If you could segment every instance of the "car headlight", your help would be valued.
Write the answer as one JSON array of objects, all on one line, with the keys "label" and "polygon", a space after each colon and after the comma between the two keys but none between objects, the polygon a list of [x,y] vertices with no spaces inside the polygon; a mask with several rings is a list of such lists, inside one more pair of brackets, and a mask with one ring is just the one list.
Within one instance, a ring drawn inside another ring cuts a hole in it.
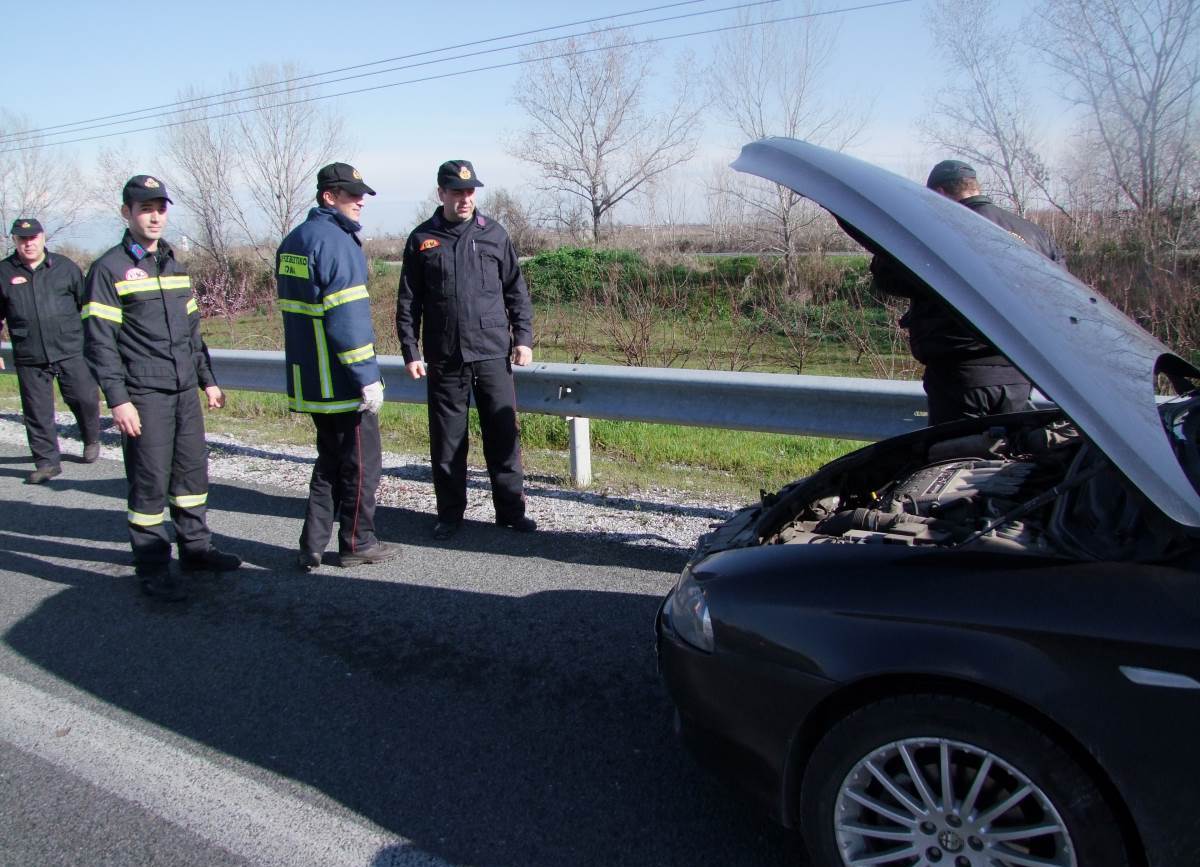
[{"label": "car headlight", "polygon": [[664,610],[670,625],[681,640],[705,652],[712,652],[715,646],[711,619],[708,604],[702,589],[693,576],[690,565],[683,572],[667,602]]}]

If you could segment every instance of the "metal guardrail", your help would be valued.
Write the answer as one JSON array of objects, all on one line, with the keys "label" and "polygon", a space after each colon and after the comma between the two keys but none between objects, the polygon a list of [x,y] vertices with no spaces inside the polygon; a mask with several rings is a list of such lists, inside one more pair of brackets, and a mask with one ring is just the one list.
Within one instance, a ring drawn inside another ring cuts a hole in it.
[{"label": "metal guardrail", "polygon": [[[918,382],[783,374],[748,373],[581,364],[539,363],[515,370],[519,411],[567,417],[571,424],[572,473],[575,483],[584,486],[591,481],[588,419],[600,418],[875,441],[925,426],[925,396]],[[283,352],[212,350],[211,355],[217,379],[225,389],[280,393],[286,390]],[[425,382],[410,379],[399,356],[379,357],[389,402],[426,403]],[[13,370],[10,345],[2,344],[7,373]]]},{"label": "metal guardrail", "polygon": [[[519,411],[562,416],[612,419],[866,440],[880,439],[925,426],[925,395],[918,382],[816,376],[651,368],[585,364],[537,363],[515,370]],[[217,377],[223,388],[282,393],[285,386],[283,352],[212,350],[211,355]],[[388,401],[416,403],[426,402],[425,382],[411,380],[400,356],[379,356]]]}]

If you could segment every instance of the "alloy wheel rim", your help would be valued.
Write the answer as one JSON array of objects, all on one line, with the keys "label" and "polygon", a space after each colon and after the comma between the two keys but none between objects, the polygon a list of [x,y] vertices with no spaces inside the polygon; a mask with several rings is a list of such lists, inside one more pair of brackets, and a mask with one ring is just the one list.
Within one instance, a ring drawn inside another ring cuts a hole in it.
[{"label": "alloy wheel rim", "polygon": [[856,763],[839,786],[835,804],[834,833],[844,866],[854,867],[1078,867],[1075,847],[1062,817],[1046,793],[1019,770],[998,755],[973,744],[942,738],[916,737],[891,742],[876,749]]}]

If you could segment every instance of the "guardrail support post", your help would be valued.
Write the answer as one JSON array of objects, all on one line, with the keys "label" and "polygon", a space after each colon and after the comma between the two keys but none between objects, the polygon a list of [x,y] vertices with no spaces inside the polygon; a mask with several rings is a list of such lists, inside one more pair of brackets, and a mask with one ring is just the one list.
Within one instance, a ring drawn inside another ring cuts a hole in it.
[{"label": "guardrail support post", "polygon": [[567,416],[569,432],[569,466],[573,484],[579,488],[584,488],[590,485],[592,480],[590,441],[590,420],[585,417],[577,417]]}]

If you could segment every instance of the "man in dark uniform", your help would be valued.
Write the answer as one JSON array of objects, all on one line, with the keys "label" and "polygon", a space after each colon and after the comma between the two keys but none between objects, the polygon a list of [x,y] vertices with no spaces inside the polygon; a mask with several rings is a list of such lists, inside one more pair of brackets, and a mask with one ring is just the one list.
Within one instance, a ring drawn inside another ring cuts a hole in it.
[{"label": "man in dark uniform", "polygon": [[99,458],[99,401],[97,385],[83,357],[83,330],[80,314],[83,302],[83,277],[77,265],[68,258],[45,250],[45,235],[39,220],[19,217],[10,228],[15,252],[0,263],[0,325],[6,320],[12,342],[27,437],[35,468],[27,478],[28,484],[40,484],[61,473],[59,442],[56,428],[53,386],[56,377],[62,397],[76,418],[83,443],[83,461],[90,464]]},{"label": "man in dark uniform", "polygon": [[122,436],[128,491],[128,528],[136,571],[147,594],[171,600],[186,599],[187,589],[170,570],[171,544],[163,515],[169,505],[183,573],[238,569],[240,558],[213,548],[206,520],[208,485],[204,419],[196,388],[204,389],[209,409],[223,408],[226,398],[214,378],[207,348],[200,335],[200,315],[189,278],[163,237],[170,200],[164,184],[150,175],[135,175],[123,187],[121,213],[129,225],[122,240],[94,262],[87,275],[84,306],[85,354]]},{"label": "man in dark uniform", "polygon": [[438,167],[437,179],[440,208],[413,231],[406,242],[397,305],[397,328],[407,370],[415,380],[428,375],[428,409],[432,466],[437,508],[433,538],[447,539],[460,529],[466,505],[468,403],[473,393],[479,417],[497,524],[523,532],[536,530],[536,522],[526,516],[515,391],[511,365],[526,366],[532,361],[532,304],[507,231],[475,208],[475,190],[482,186],[469,160],[450,160]]},{"label": "man in dark uniform", "polygon": [[[892,257],[881,253],[872,260],[871,270],[877,285],[887,293],[911,298],[910,308],[899,323],[908,330],[911,350],[916,360],[924,364],[923,386],[927,396],[929,425],[957,419],[1014,412],[1029,408],[1031,384],[993,345]],[[927,187],[967,207],[1011,233],[1056,263],[1064,265],[1065,254],[1045,231],[1029,221],[1000,208],[981,192],[974,168],[959,160],[945,160],[934,166],[927,180]]]},{"label": "man in dark uniform", "polygon": [[317,458],[312,472],[306,515],[300,538],[299,567],[306,571],[319,567],[337,517],[340,564],[345,567],[385,562],[400,554],[400,546],[377,539],[374,522],[376,492],[383,468],[378,414],[383,402],[383,383],[375,352],[370,300],[367,288],[368,264],[358,236],[364,195],[376,195],[352,166],[335,162],[320,169],[317,176],[317,203],[304,222],[289,233],[277,251],[277,290],[285,331],[285,357],[290,411],[311,414],[317,436]]}]

